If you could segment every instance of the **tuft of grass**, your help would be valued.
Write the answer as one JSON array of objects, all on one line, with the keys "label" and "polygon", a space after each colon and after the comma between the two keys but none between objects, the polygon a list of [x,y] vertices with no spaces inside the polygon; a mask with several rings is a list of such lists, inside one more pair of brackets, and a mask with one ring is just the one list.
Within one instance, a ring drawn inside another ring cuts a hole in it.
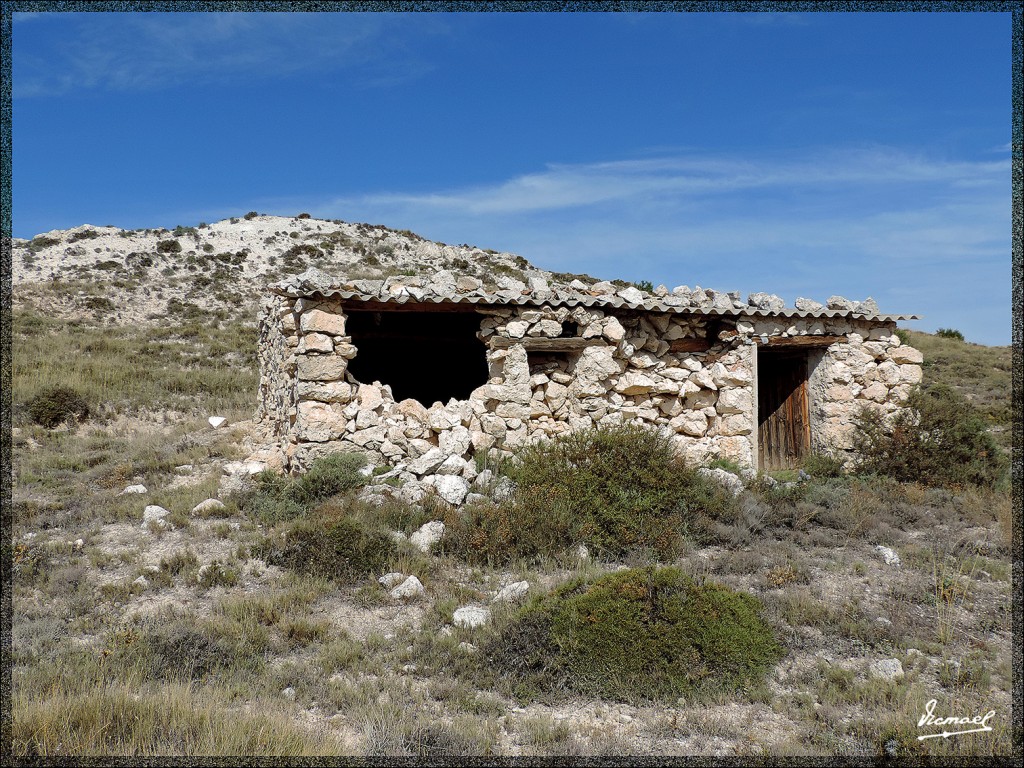
[{"label": "tuft of grass", "polygon": [[367,464],[364,454],[341,452],[316,459],[305,474],[295,478],[285,478],[269,471],[257,475],[254,487],[236,496],[234,500],[240,510],[249,513],[262,523],[271,524],[293,519],[305,513],[313,506],[333,496],[345,493],[366,483],[366,478],[357,471]]},{"label": "tuft of grass", "polygon": [[229,703],[210,689],[196,689],[186,684],[167,684],[156,690],[142,692],[127,683],[112,683],[83,692],[35,697],[25,690],[14,694],[11,751],[17,757],[112,755],[129,757],[177,755],[198,756],[267,755],[337,755],[342,746],[325,730],[301,727],[274,702],[263,702],[249,712],[229,711]]},{"label": "tuft of grass", "polygon": [[350,515],[343,504],[329,503],[320,507],[307,517],[280,524],[260,545],[261,553],[269,564],[280,566],[299,573],[346,583],[351,583],[382,572],[385,566],[396,551],[396,544],[387,532]]}]

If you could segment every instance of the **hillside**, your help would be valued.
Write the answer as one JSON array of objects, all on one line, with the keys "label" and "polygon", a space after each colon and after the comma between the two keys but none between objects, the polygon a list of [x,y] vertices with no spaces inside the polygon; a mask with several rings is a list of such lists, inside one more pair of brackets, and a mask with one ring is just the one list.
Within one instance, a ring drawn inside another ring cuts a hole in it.
[{"label": "hillside", "polygon": [[131,230],[85,225],[64,231],[54,230],[27,240],[13,240],[12,269],[15,307],[42,302],[63,316],[95,319],[125,324],[156,324],[203,315],[215,318],[254,317],[259,294],[266,284],[312,266],[353,279],[434,273],[446,269],[475,276],[490,284],[503,276],[523,279],[527,271],[551,278],[551,273],[535,269],[522,257],[465,245],[453,246],[426,240],[408,231],[396,231],[380,226],[298,217],[290,218],[248,214],[244,217],[189,228]]},{"label": "hillside", "polygon": [[[431,243],[382,227],[257,216],[189,230],[132,232],[87,226],[15,243],[13,341],[12,646],[12,730],[14,755],[319,754],[443,758],[456,756],[747,755],[959,756],[1009,753],[1012,674],[1011,505],[1007,488],[939,488],[872,476],[836,476],[825,461],[809,465],[811,480],[784,484],[748,478],[740,495],[691,498],[705,512],[681,537],[669,563],[697,582],[743,593],[743,607],[758,607],[779,648],[762,681],[657,700],[570,689],[554,671],[536,622],[521,633],[514,593],[549,597],[557,587],[651,564],[654,552],[547,551],[539,558],[494,560],[466,555],[494,532],[475,527],[492,502],[457,514],[434,499],[405,500],[380,469],[361,473],[352,465],[325,469],[308,483],[268,479],[233,492],[224,481],[248,454],[256,382],[254,302],[265,281],[310,265],[365,278],[442,269],[467,271],[485,281],[577,278],[538,271],[517,255]],[[1004,445],[1009,445],[1009,351],[910,332],[910,342],[924,352],[926,381],[951,382],[983,409]],[[996,712],[992,732],[920,741],[917,723],[930,699],[940,702],[936,714]],[[81,421],[48,429],[33,421],[28,404],[47,386],[75,388],[90,410]],[[571,495],[578,472],[549,470],[533,500],[542,507],[558,488]],[[514,530],[542,544],[555,515],[533,515]],[[452,537],[423,552],[421,525],[444,519]],[[661,494],[674,479],[646,473],[644,487],[619,496],[626,500]],[[455,610],[487,605],[492,619],[482,627],[459,626]],[[422,593],[394,596],[395,577],[417,576]],[[316,569],[342,552],[344,570]],[[206,420],[215,414],[228,420],[217,429]]]},{"label": "hillside", "polygon": [[1001,446],[1010,448],[1012,412],[1011,392],[1012,378],[1012,346],[989,347],[942,336],[907,330],[907,340],[910,345],[920,350],[924,356],[923,384],[940,383],[953,387],[981,412],[990,425],[990,431]]}]

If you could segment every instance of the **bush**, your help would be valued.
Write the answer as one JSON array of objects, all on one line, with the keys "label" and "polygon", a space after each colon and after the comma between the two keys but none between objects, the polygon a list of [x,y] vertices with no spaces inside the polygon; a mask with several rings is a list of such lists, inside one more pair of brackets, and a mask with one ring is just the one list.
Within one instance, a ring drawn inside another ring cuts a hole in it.
[{"label": "bush", "polygon": [[311,215],[308,213],[303,212],[303,213],[298,214],[297,218],[300,219],[310,219]]},{"label": "bush", "polygon": [[676,568],[646,568],[615,572],[590,583],[578,579],[548,595],[536,598],[519,611],[495,638],[482,646],[483,655],[511,684],[517,696],[529,696],[536,691],[578,693],[634,702],[648,699],[670,701],[682,696],[695,696],[741,689],[760,682],[767,670],[781,657],[782,651],[760,614],[761,604],[753,597],[714,583],[699,585]]},{"label": "bush", "polygon": [[175,253],[179,253],[183,250],[181,244],[176,240],[164,240],[157,243],[156,249],[158,253],[166,253],[170,254]]},{"label": "bush", "polygon": [[505,469],[516,488],[511,498],[499,505],[481,504],[447,515],[447,547],[473,561],[505,562],[515,557],[533,558],[554,553],[581,543],[598,553],[613,556],[653,554],[665,560],[678,552],[685,533],[703,527],[703,517],[716,517],[735,504],[731,496],[716,483],[697,474],[676,456],[667,438],[642,427],[629,425],[576,432],[524,448]]},{"label": "bush", "polygon": [[309,517],[279,526],[263,544],[265,558],[268,563],[306,574],[346,582],[352,582],[380,573],[396,549],[395,542],[386,531],[374,528],[348,515],[340,504],[326,504]]},{"label": "bush", "polygon": [[820,453],[813,453],[806,457],[803,463],[803,469],[813,478],[819,479],[840,477],[843,473],[844,461],[840,458],[831,455]]},{"label": "bush", "polygon": [[319,503],[335,495],[347,492],[365,484],[366,478],[359,471],[366,463],[365,455],[353,453],[336,453],[314,460],[306,474],[292,479],[282,477],[272,472],[265,472],[256,476],[254,488],[239,495],[236,499],[239,509],[254,516],[263,523],[271,524],[297,517]]},{"label": "bush", "polygon": [[964,341],[964,337],[962,333],[956,329],[946,328],[940,328],[936,331],[936,335],[940,337],[959,340],[960,341]]},{"label": "bush", "polygon": [[74,389],[62,387],[47,388],[35,396],[28,403],[28,413],[34,422],[47,428],[51,429],[63,423],[72,423],[85,420],[89,416],[90,410],[89,406],[82,395]]},{"label": "bush", "polygon": [[900,481],[911,481],[934,486],[993,486],[1004,472],[1004,461],[983,420],[969,403],[951,387],[941,384],[934,384],[924,389],[917,388],[911,394],[905,407],[889,421],[876,412],[864,409],[855,420],[855,448],[860,455],[862,471],[888,476]]},{"label": "bush", "polygon": [[246,220],[251,220],[255,218],[259,215],[257,211],[251,211],[247,213],[242,217]]}]

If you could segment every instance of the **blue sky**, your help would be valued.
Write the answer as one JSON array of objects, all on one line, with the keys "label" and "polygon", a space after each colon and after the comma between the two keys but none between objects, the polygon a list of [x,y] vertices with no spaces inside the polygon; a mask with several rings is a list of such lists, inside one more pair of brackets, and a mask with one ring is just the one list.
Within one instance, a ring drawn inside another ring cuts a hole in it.
[{"label": "blue sky", "polygon": [[1009,13],[643,13],[515,14],[15,13],[13,27],[13,231],[19,238],[87,223],[131,228],[188,225],[256,211],[380,223],[442,241],[512,251],[547,269],[658,283],[777,293],[786,299],[873,296],[885,312],[920,312],[922,331],[953,326],[978,343],[1010,343],[1010,240],[1011,22]]}]

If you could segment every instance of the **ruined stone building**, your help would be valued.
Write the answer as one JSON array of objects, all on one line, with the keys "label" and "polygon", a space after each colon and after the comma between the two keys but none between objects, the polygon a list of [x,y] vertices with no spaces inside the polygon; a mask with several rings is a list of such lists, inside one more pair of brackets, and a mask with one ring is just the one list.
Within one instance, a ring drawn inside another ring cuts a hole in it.
[{"label": "ruined stone building", "polygon": [[913,315],[881,315],[871,299],[857,304],[835,296],[825,305],[801,299],[790,309],[776,296],[753,294],[745,302],[737,295],[684,287],[670,291],[660,286],[651,294],[610,283],[555,285],[538,276],[528,282],[499,277],[496,288],[485,288],[478,280],[440,272],[432,276],[342,282],[314,270],[271,287],[261,312],[259,355],[261,374],[257,419],[268,436],[262,459],[289,471],[303,471],[315,457],[334,451],[362,451],[419,478],[436,474],[474,474],[474,455],[491,451],[508,452],[528,442],[595,425],[638,422],[663,431],[690,461],[702,462],[721,457],[764,470],[794,467],[811,451],[843,455],[851,449],[851,420],[862,405],[892,413],[921,379],[921,353],[900,343],[895,331],[897,320],[916,319]]}]

